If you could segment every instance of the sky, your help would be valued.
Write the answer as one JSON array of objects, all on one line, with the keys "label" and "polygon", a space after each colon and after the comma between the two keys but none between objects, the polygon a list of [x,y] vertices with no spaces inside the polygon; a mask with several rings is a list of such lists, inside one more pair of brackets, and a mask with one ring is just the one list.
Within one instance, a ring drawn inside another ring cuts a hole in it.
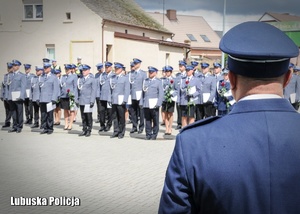
[{"label": "sky", "polygon": [[[226,6],[225,31],[238,24],[245,21],[257,21],[265,12],[288,13],[300,16],[300,0],[226,0]],[[177,10],[177,13],[183,15],[190,15],[203,16],[210,25],[214,30],[218,30],[222,31],[223,27],[223,22],[224,0],[134,0],[145,10],[151,12],[162,12],[164,7],[165,10],[169,9],[173,9]]]}]

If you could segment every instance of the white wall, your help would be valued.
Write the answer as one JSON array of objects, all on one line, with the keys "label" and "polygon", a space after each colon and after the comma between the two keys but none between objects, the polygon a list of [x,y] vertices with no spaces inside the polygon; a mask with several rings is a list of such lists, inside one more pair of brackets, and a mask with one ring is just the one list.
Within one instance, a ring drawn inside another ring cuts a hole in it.
[{"label": "white wall", "polygon": [[[1,18],[0,33],[0,75],[6,71],[6,63],[13,59],[17,59],[24,63],[32,64],[33,66],[42,64],[42,58],[46,57],[46,44],[55,44],[56,58],[60,66],[66,63],[76,63],[76,58],[79,54],[83,58],[82,62],[92,66],[99,62],[102,57],[101,45],[102,41],[101,25],[102,19],[90,10],[82,3],[78,0],[43,0],[43,13],[44,11],[43,21],[23,21],[23,4],[21,0],[1,0],[0,5],[0,14]],[[66,12],[71,12],[71,22],[66,22]]]}]

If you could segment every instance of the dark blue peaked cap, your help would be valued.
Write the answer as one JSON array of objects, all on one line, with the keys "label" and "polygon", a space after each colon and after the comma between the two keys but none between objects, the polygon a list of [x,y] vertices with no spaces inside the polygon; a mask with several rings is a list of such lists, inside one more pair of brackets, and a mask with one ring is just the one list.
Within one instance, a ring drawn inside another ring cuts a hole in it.
[{"label": "dark blue peaked cap", "polygon": [[280,30],[272,25],[261,22],[245,22],[234,27],[227,32],[223,37],[220,42],[219,48],[224,52],[228,54],[228,69],[234,73],[253,78],[269,78],[281,76],[288,71],[288,69],[290,58],[298,56],[299,50],[293,41]]}]

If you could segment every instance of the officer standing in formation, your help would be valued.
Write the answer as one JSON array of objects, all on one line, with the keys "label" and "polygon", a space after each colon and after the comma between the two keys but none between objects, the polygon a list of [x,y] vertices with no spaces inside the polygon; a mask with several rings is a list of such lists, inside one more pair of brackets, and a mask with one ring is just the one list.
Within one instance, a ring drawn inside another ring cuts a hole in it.
[{"label": "officer standing in formation", "polygon": [[13,123],[13,127],[7,132],[15,132],[19,133],[22,131],[23,125],[23,105],[26,95],[26,78],[25,74],[21,73],[20,70],[21,62],[17,60],[13,60],[12,62],[13,66],[13,71],[10,85],[9,86],[8,95],[8,99],[10,104],[10,108],[12,112]]},{"label": "officer standing in formation", "polygon": [[5,122],[2,128],[5,128],[10,127],[11,123],[12,112],[11,112],[10,108],[10,104],[8,100],[8,96],[9,86],[11,83],[13,71],[13,67],[12,63],[8,62],[7,65],[7,72],[4,76],[1,88],[0,97],[1,100],[3,101],[5,110]]},{"label": "officer standing in formation", "polygon": [[175,79],[172,75],[173,67],[171,66],[166,66],[162,68],[165,72],[165,77],[161,79],[162,81],[163,88],[164,92],[164,99],[162,105],[161,111],[164,112],[164,123],[166,128],[165,135],[170,135],[172,134],[173,114],[175,106],[175,101],[177,101],[177,86],[175,83]]},{"label": "officer standing in formation", "polygon": [[99,82],[100,76],[103,72],[103,63],[98,63],[96,66],[98,72],[95,75],[96,84],[97,88],[96,96],[97,112],[97,118],[96,123],[100,123],[101,106],[100,97],[100,80]]},{"label": "officer standing in formation", "polygon": [[197,122],[183,129],[177,137],[175,147],[167,171],[158,214],[169,213],[235,213],[239,214],[270,213],[299,213],[300,209],[300,169],[300,159],[299,155],[300,149],[299,139],[300,115],[287,100],[283,98],[283,88],[287,85],[293,73],[287,70],[290,59],[299,55],[299,49],[288,36],[277,28],[264,22],[247,22],[238,25],[228,31],[222,38],[220,42],[220,49],[228,55],[228,62],[229,76],[232,93],[237,102],[231,112],[226,117],[214,117]]},{"label": "officer standing in formation", "polygon": [[140,108],[143,108],[146,122],[146,140],[156,140],[158,134],[159,128],[159,108],[162,104],[163,98],[164,96],[163,87],[160,79],[156,78],[156,76],[158,69],[154,67],[150,66],[148,67],[149,77],[150,78],[146,78],[143,82],[142,85],[143,93],[139,103]]},{"label": "officer standing in formation", "polygon": [[123,71],[124,65],[120,63],[114,63],[115,72],[115,76],[113,76],[110,80],[110,84],[112,92],[111,91],[112,97],[111,95],[112,101],[111,99],[112,107],[112,112],[113,126],[114,130],[112,135],[111,138],[117,137],[120,139],[124,137],[125,133],[125,129],[126,123],[125,119],[126,103],[127,103],[130,92],[130,85],[129,80],[127,76],[123,74]]},{"label": "officer standing in formation", "polygon": [[39,80],[42,74],[43,74],[44,68],[41,66],[36,66],[36,74],[32,79],[31,84],[31,88],[30,99],[32,103],[33,107],[34,119],[33,127],[32,125],[31,128],[38,128],[39,126],[39,122],[40,118],[39,114],[40,106],[40,89]]},{"label": "officer standing in formation", "polygon": [[30,73],[31,71],[31,65],[29,64],[24,64],[25,73],[26,77],[26,95],[24,103],[25,112],[26,120],[24,124],[32,124],[33,116],[33,110],[32,101],[31,103],[30,99],[31,83],[32,79],[34,76],[34,74]]},{"label": "officer standing in formation", "polygon": [[132,133],[138,132],[139,134],[143,132],[144,126],[144,112],[142,107],[140,107],[139,103],[142,97],[143,87],[143,83],[147,76],[146,72],[140,69],[141,64],[142,60],[135,58],[133,60],[134,66],[133,70],[128,74],[129,81],[131,85],[131,95],[132,103],[130,108],[132,121],[132,130],[129,132]]},{"label": "officer standing in formation", "polygon": [[230,89],[230,83],[228,75],[229,70],[228,69],[224,69],[222,72],[223,80],[220,80],[217,84],[217,89],[216,98],[214,104],[216,108],[218,113],[217,115],[223,116],[224,115],[228,114],[229,112],[232,108],[235,101],[234,102],[233,96],[229,93]]},{"label": "officer standing in formation", "polygon": [[199,98],[201,89],[201,83],[196,79],[198,78],[193,76],[194,68],[194,67],[190,65],[186,66],[186,76],[182,77],[180,81],[179,94],[182,119],[182,127],[184,127],[189,124],[193,123],[195,120],[195,110],[196,106],[199,102]]},{"label": "officer standing in formation", "polygon": [[[101,132],[105,131],[105,132],[109,131],[112,125],[112,112],[111,99],[111,95],[110,78],[111,78],[115,75],[112,71],[112,63],[110,62],[105,62],[105,72],[104,72],[99,76],[100,90],[100,108],[101,106],[100,115],[100,127],[99,132]],[[107,114],[107,119],[106,117]]]},{"label": "officer standing in formation", "polygon": [[289,83],[284,90],[284,98],[290,101],[290,102],[297,111],[299,107],[300,97],[300,77],[298,74],[297,76],[297,71],[293,68],[295,68],[295,65],[292,63],[289,64],[289,69],[292,73],[292,77]]},{"label": "officer standing in formation", "polygon": [[78,135],[81,136],[89,137],[91,134],[93,123],[92,113],[96,97],[96,82],[93,76],[90,76],[90,68],[92,68],[88,65],[84,64],[82,66],[82,74],[81,79],[80,77],[78,81],[79,97],[79,103],[82,121],[82,127],[83,125],[82,133]]},{"label": "officer standing in formation", "polygon": [[[186,75],[186,67],[187,65],[185,61],[181,60],[179,62],[179,70],[180,72],[176,74],[175,83],[177,89],[179,90],[180,88],[180,84],[182,80]],[[182,111],[180,105],[180,95],[178,94],[176,103],[177,117],[177,125],[176,130],[180,130],[182,127]]]},{"label": "officer standing in formation", "polygon": [[72,67],[71,64],[65,64],[65,73],[60,80],[60,87],[61,91],[60,96],[60,100],[61,108],[64,109],[64,117],[65,123],[64,130],[71,130],[72,128],[73,122],[75,117],[76,103],[78,103],[78,90],[77,85],[78,79],[77,75],[72,74],[71,71]]},{"label": "officer standing in formation", "polygon": [[57,78],[54,74],[51,74],[51,64],[49,63],[44,63],[43,67],[44,69],[44,73],[43,75],[39,77],[40,97],[39,101],[41,110],[41,125],[43,129],[41,133],[39,134],[52,134],[53,132],[53,127],[54,123],[53,116],[53,110],[55,109],[56,105],[56,101],[58,100],[59,94],[59,82]]}]

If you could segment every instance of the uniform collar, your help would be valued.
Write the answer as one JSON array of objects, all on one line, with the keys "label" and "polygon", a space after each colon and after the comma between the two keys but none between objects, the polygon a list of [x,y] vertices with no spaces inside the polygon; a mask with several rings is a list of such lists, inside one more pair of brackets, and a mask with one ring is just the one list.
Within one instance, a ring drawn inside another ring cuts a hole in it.
[{"label": "uniform collar", "polygon": [[283,98],[278,95],[272,94],[255,94],[253,95],[249,95],[245,97],[244,97],[238,101],[250,100],[254,100],[269,99],[278,99]]}]

